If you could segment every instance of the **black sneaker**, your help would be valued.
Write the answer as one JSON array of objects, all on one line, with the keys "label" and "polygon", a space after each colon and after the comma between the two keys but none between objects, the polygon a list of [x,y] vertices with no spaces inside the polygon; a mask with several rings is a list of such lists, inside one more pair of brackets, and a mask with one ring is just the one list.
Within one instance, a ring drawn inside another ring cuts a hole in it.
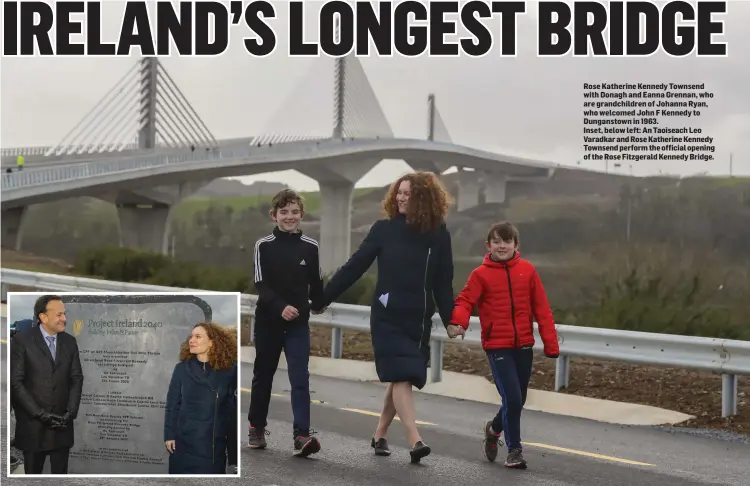
[{"label": "black sneaker", "polygon": [[249,430],[248,439],[248,447],[252,449],[265,449],[267,445],[265,435],[270,435],[270,432],[262,428],[258,428],[250,426]]},{"label": "black sneaker", "polygon": [[318,439],[313,434],[312,430],[309,435],[300,435],[295,437],[294,444],[295,455],[299,457],[307,457],[320,451],[321,445]]},{"label": "black sneaker", "polygon": [[385,438],[381,438],[376,441],[373,436],[371,442],[371,446],[375,451],[375,455],[380,456],[390,456],[391,452],[389,449],[387,441]]},{"label": "black sneaker", "polygon": [[521,448],[516,448],[510,450],[507,457],[505,462],[505,466],[511,468],[526,469],[527,463],[523,457]]},{"label": "black sneaker", "polygon": [[414,446],[410,452],[411,459],[411,463],[419,463],[422,458],[428,456],[431,451],[430,447],[423,443],[423,441],[418,441]]},{"label": "black sneaker", "polygon": [[498,446],[503,446],[503,443],[500,439],[502,432],[494,432],[492,428],[492,421],[488,421],[485,426],[484,431],[485,438],[484,439],[484,455],[488,461],[493,462],[496,460],[498,453]]}]

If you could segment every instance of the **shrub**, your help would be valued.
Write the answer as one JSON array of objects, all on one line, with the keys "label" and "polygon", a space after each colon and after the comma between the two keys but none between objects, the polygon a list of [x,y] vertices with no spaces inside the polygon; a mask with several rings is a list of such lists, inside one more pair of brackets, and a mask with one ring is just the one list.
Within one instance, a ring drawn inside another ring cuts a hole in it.
[{"label": "shrub", "polygon": [[168,256],[136,249],[115,247],[100,247],[82,251],[77,258],[75,266],[76,271],[85,274],[123,282],[136,282],[157,285],[219,291],[237,291],[245,293],[255,293],[255,288],[251,280],[252,270],[218,268],[191,262],[173,262]]}]

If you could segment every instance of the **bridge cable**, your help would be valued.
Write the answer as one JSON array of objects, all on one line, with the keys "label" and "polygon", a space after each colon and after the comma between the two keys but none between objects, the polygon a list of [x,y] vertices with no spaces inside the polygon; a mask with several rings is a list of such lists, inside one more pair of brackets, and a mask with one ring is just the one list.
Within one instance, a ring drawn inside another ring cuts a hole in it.
[{"label": "bridge cable", "polygon": [[[134,129],[137,127],[137,120],[133,115],[132,106],[136,105],[138,100],[138,91],[136,86],[131,86],[130,90],[129,97],[124,96],[120,98],[120,102],[115,106],[119,107],[111,110],[113,114],[110,119],[106,124],[102,124],[90,134],[92,141],[88,146],[81,147],[76,153],[93,153],[113,151],[114,148],[119,149],[114,151],[119,151],[135,143],[136,137]],[[102,140],[110,141],[108,142],[97,142]]]},{"label": "bridge cable", "polygon": [[328,72],[331,58],[321,58],[312,61],[309,66],[292,85],[292,90],[282,101],[271,117],[269,117],[260,133],[252,139],[252,144],[285,143],[308,140],[317,140],[330,138],[330,132],[321,121],[310,121],[309,115],[320,113],[321,97],[316,95],[319,91],[326,94],[330,91],[316,89],[321,80],[326,78],[322,75]]},{"label": "bridge cable", "polygon": [[441,142],[452,143],[453,141],[436,105],[434,109],[434,114],[435,120],[434,127],[433,140]]},{"label": "bridge cable", "polygon": [[345,137],[393,137],[393,132],[361,63],[359,59],[351,55],[343,59],[344,69],[344,110],[343,131]]},{"label": "bridge cable", "polygon": [[[84,135],[81,135],[76,145],[69,145],[66,153],[76,155],[87,153],[98,153],[104,151],[111,151],[111,146],[117,146],[128,145],[127,141],[121,142],[123,132],[128,126],[132,127],[133,120],[127,120],[128,116],[130,112],[129,108],[137,101],[137,92],[131,84],[117,92],[120,96],[116,99],[116,103],[107,109],[108,114],[108,119],[99,123]],[[115,138],[113,143],[112,137],[113,133],[119,133],[119,138]]]},{"label": "bridge cable", "polygon": [[[130,77],[138,65],[133,65],[101,99],[92,108],[61,140],[60,142],[46,151],[45,157],[53,154],[60,155],[65,154],[67,149],[71,144],[66,142],[72,137],[81,135],[73,135],[82,130],[88,130],[91,125],[99,126],[97,121],[100,116],[117,96],[122,92],[123,88],[129,85]],[[100,110],[95,116],[91,115]],[[114,98],[110,98],[114,93]]]},{"label": "bridge cable", "polygon": [[157,118],[164,117],[168,119],[164,123],[169,123],[173,130],[173,136],[177,131],[176,139],[178,144],[187,147],[194,145],[216,146],[211,134],[207,135],[201,133],[200,127],[191,122],[189,112],[187,113],[176,92],[168,83],[162,71],[158,71],[157,74],[157,104],[163,108],[163,110],[157,110]]},{"label": "bridge cable", "polygon": [[193,122],[196,133],[201,133],[202,140],[207,143],[212,147],[218,147],[218,143],[210,130],[197,113],[191,103],[190,103],[166,70],[160,62],[158,65],[158,73],[162,75],[166,80],[166,84],[181,102],[179,106],[186,111],[188,120]]}]

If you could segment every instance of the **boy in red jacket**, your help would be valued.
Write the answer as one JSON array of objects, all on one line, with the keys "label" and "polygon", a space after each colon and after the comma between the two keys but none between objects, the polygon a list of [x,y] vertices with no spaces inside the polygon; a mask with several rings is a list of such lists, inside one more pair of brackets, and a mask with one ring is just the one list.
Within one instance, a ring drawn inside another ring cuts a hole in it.
[{"label": "boy in red jacket", "polygon": [[473,308],[478,302],[482,345],[487,354],[494,381],[502,400],[502,405],[496,417],[485,424],[485,457],[492,462],[497,458],[498,439],[504,431],[508,452],[505,467],[526,468],[526,462],[523,457],[520,433],[520,420],[532,371],[534,336],[533,320],[537,321],[546,356],[552,358],[560,356],[554,319],[540,278],[532,264],[527,260],[521,259],[518,251],[519,237],[517,229],[507,221],[491,226],[486,239],[487,253],[482,264],[472,271],[464,288],[457,296],[451,322],[467,329]]}]

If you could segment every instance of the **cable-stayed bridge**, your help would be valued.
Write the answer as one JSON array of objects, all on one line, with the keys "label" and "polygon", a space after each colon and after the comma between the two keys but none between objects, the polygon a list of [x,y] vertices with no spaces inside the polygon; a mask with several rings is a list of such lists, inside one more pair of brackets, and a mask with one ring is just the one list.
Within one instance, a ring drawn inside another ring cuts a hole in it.
[{"label": "cable-stayed bridge", "polygon": [[[346,259],[350,251],[351,200],[355,183],[383,159],[404,159],[411,167],[441,173],[455,166],[460,169],[458,203],[459,211],[477,205],[482,183],[486,202],[504,202],[507,182],[515,180],[547,180],[556,164],[497,154],[454,144],[432,93],[427,96],[427,132],[424,140],[396,138],[359,59],[352,56],[338,59],[321,58],[312,64],[311,71],[285,100],[260,135],[218,141],[157,58],[145,58],[132,67],[101,100],[59,143],[49,147],[2,148],[2,221],[3,245],[20,249],[23,218],[28,205],[76,196],[95,196],[117,205],[123,245],[166,252],[172,207],[213,179],[293,169],[319,182],[322,199],[321,230],[321,261],[325,272],[333,270]],[[319,93],[311,92],[309,78],[326,75],[333,98],[332,125],[311,127],[288,115],[312,106]],[[24,158],[23,171],[17,168],[18,155]]]}]

